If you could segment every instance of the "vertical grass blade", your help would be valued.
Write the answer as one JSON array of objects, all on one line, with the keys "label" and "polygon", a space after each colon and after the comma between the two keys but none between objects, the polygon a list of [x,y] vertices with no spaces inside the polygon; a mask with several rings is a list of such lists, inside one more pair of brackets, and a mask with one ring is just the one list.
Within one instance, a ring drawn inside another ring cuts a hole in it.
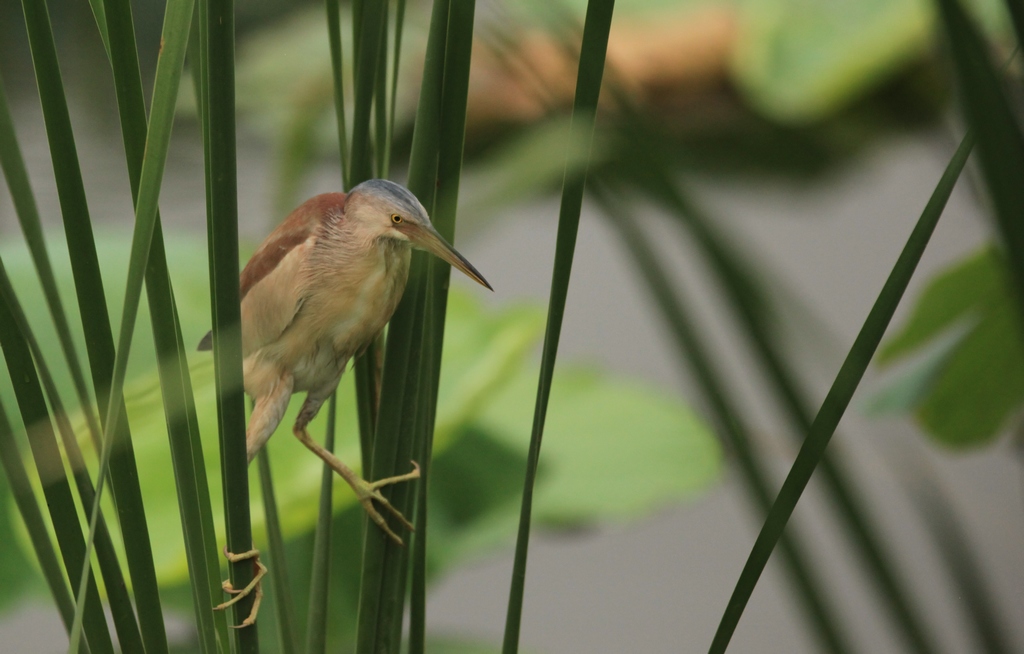
[{"label": "vertical grass blade", "polygon": [[[158,340],[157,351],[171,453],[182,523],[197,629],[201,651],[205,654],[226,651],[229,641],[226,615],[212,609],[220,600],[222,591],[220,582],[219,551],[214,523],[210,493],[187,359],[182,354],[184,345],[169,283],[156,283],[160,275],[150,274],[147,283],[154,329],[161,320],[169,320],[176,335],[172,351],[164,336]],[[163,258],[162,243],[157,233],[154,237],[152,257]],[[166,305],[159,297],[168,297]],[[162,305],[160,312],[153,309]]]},{"label": "vertical grass blade", "polygon": [[[110,388],[114,361],[113,342],[77,152],[54,43],[47,6],[44,0],[23,0],[22,5],[43,113],[74,278],[98,406],[107,406],[110,402]],[[152,553],[127,421],[122,418],[114,425],[115,445],[110,463],[110,474],[119,522],[123,533],[136,533],[139,537],[125,542],[128,565],[133,578],[147,580],[150,576],[146,569],[152,565]],[[98,477],[98,494],[102,489],[103,477]],[[82,566],[81,571],[86,575],[90,568]]]},{"label": "vertical grass blade", "polygon": [[382,0],[365,4],[358,15],[354,13],[353,23],[358,35],[355,45],[356,56],[354,97],[355,101],[352,134],[349,185],[353,186],[372,177],[374,173],[374,166],[371,133],[371,121],[374,95],[377,85],[377,68],[380,60],[379,53],[386,14],[386,4]]},{"label": "vertical grass blade", "polygon": [[[424,420],[429,431],[415,454],[416,460],[420,462],[421,476],[419,491],[416,495],[415,532],[411,537],[411,545],[412,571],[410,577],[411,591],[409,601],[410,624],[408,642],[408,654],[424,654],[426,647],[426,596],[427,574],[428,493],[430,475],[433,426],[433,412],[428,408]],[[428,321],[423,339],[429,343],[431,325]],[[424,365],[430,370],[432,353],[428,351],[425,355],[427,359]]]},{"label": "vertical grass blade", "polygon": [[13,430],[1,403],[0,405],[0,462],[10,486],[13,498],[23,521],[45,581],[53,598],[66,630],[70,631],[74,616],[74,606],[69,589],[48,532],[46,524],[30,482],[15,439]]},{"label": "vertical grass blade", "polygon": [[[957,0],[937,0],[952,55],[961,93],[960,99],[967,121],[977,138],[980,166],[992,200],[997,227],[1002,237],[1013,282],[1018,294],[1019,305],[1024,312],[1024,137],[1003,88],[999,74],[989,58],[985,42]],[[1016,20],[1024,12],[1011,1],[1011,12]]]},{"label": "vertical grass blade", "polygon": [[[424,295],[408,288],[390,323],[382,382],[381,405],[374,442],[369,479],[379,479],[409,471],[409,462],[414,455],[413,432],[416,421],[416,395],[420,382],[419,365],[420,344],[415,338],[414,327],[422,311]],[[395,625],[401,625],[405,583],[406,549],[394,543],[381,529],[371,526],[364,531],[364,539],[358,622],[357,653],[398,651],[398,643]],[[408,514],[413,494],[413,482],[389,487],[382,491],[394,507],[404,514]],[[419,268],[410,273],[423,277],[422,259]]]},{"label": "vertical grass blade", "polygon": [[[207,0],[205,22],[204,138],[207,151],[208,232],[215,372],[218,395],[218,414],[228,550],[243,553],[253,547],[249,509],[249,495],[245,441],[245,416],[243,399],[240,315],[234,64],[234,17],[232,0]],[[257,629],[240,629],[235,631],[235,643],[238,654],[258,653]],[[244,587],[252,578],[252,567],[248,560],[230,565],[231,583],[237,588]],[[234,605],[235,624],[241,623],[252,608],[251,596]]]},{"label": "vertical grass blade", "polygon": [[[323,654],[326,650],[331,551],[333,483],[335,474],[333,469],[325,464],[322,473],[319,507],[313,549],[313,563],[311,571],[309,607],[306,635],[306,654]],[[329,453],[334,451],[337,399],[337,392],[330,398],[324,446]]]},{"label": "vertical grass blade", "polygon": [[[533,492],[539,460],[541,442],[568,288],[586,180],[586,171],[579,174],[564,177],[548,314],[523,496],[506,620],[503,647],[504,654],[514,654],[518,649],[530,531]],[[592,143],[597,103],[603,77],[605,57],[615,0],[589,0],[583,32],[576,91],[570,128],[570,142]]]},{"label": "vertical grass blade", "polygon": [[[759,515],[767,515],[772,503],[770,476],[755,448],[750,429],[729,396],[726,383],[708,354],[710,350],[695,328],[681,290],[673,287],[665,268],[632,217],[612,197],[620,194],[614,188],[607,192],[602,184],[591,190],[621,236],[669,328],[679,352],[701,389],[717,431],[726,441],[742,474],[744,487]],[[848,637],[841,628],[835,608],[836,602],[831,599],[801,540],[794,533],[786,533],[780,543],[780,555],[795,589],[796,598],[823,650],[837,653],[851,651]]]},{"label": "vertical grass blade", "polygon": [[49,256],[35,199],[31,188],[27,171],[18,143],[2,79],[0,77],[0,165],[7,183],[18,219],[41,284],[45,300],[56,329],[59,342],[70,372],[80,408],[97,443],[99,442],[99,425],[92,405],[90,393],[77,351],[71,336],[70,326],[63,308]]},{"label": "vertical grass blade", "polygon": [[[202,653],[211,654],[226,648],[229,640],[226,616],[212,609],[220,600],[219,554],[206,471],[187,358],[176,355],[184,350],[170,285],[150,284],[148,292],[152,301],[156,290],[170,295],[168,319],[173,321],[176,339],[174,352],[163,350],[168,345],[162,337],[157,347],[165,409],[167,416],[171,453],[180,509],[198,634]],[[153,257],[161,256],[162,242],[154,238]],[[164,317],[162,312],[153,312],[154,323]]]},{"label": "vertical grass blade", "polygon": [[398,81],[401,59],[401,51],[406,5],[406,0],[397,0],[395,24],[395,39],[393,53],[390,92],[390,109],[384,154],[385,158],[383,168],[386,175],[390,168],[390,159],[396,115],[396,108]]},{"label": "vertical grass blade", "polygon": [[388,47],[388,2],[381,2],[382,8],[382,16],[380,22],[380,40],[377,50],[377,57],[376,74],[374,88],[374,142],[376,151],[375,162],[376,177],[383,178],[387,176],[387,166],[388,158],[386,150],[388,146],[387,132],[389,122],[388,118],[387,83],[388,69],[387,65]]},{"label": "vertical grass blade", "polygon": [[[381,401],[373,444],[369,479],[381,478],[407,472],[410,458],[423,451],[424,430],[421,411],[422,375],[422,320],[425,303],[427,266],[424,253],[414,253],[407,288],[390,322],[381,385]],[[364,542],[358,618],[357,651],[361,653],[397,650],[400,640],[406,580],[407,552],[390,541],[379,529],[368,529],[364,534]],[[430,213],[433,207],[436,184],[444,66],[450,1],[440,0],[433,5],[424,64],[424,74],[414,129],[408,186]],[[409,483],[385,489],[392,504],[406,515],[412,510],[413,489]],[[367,56],[360,54],[360,61],[367,61]],[[360,42],[365,44],[365,33]]]},{"label": "vertical grass blade", "polygon": [[[157,211],[146,277],[147,297],[158,360],[159,371],[179,503],[182,509],[183,531],[189,564],[201,648],[205,652],[215,652],[218,626],[222,629],[226,643],[226,622],[222,615],[211,612],[220,596],[217,550],[213,530],[213,520],[187,361],[169,277],[159,215]],[[130,184],[134,202],[138,203],[148,126],[130,4],[125,0],[108,0],[105,15],[109,35],[112,67]],[[162,622],[154,626],[155,616],[139,609],[144,636],[150,639],[147,650],[155,653],[165,646]],[[156,589],[155,578],[144,587]]]},{"label": "vertical grass blade", "polygon": [[884,334],[935,228],[970,151],[971,141],[968,137],[951,160],[921,215],[872,308],[818,413],[753,547],[722,618],[709,651],[713,654],[725,651],[752,592],[802,493],[821,458]]},{"label": "vertical grass blade", "polygon": [[[103,447],[97,479],[96,500],[92,508],[89,537],[86,542],[89,553],[100,510],[100,500],[115,441],[115,427],[125,419],[122,395],[130,349],[148,263],[153,235],[156,228],[157,206],[173,121],[174,110],[186,48],[194,0],[179,0],[167,4],[162,39],[162,49],[157,63],[150,129],[147,135],[136,206],[136,216],[118,344],[109,391],[109,399],[105,415]],[[154,631],[148,635],[150,647],[159,652],[167,649],[151,554],[149,560],[144,562],[144,575],[137,588],[137,602],[147,608],[147,626]],[[79,603],[84,596],[89,569],[85,568],[78,589]],[[125,533],[133,534],[132,540],[140,536],[124,525]],[[145,586],[142,581],[150,581],[153,585]]]},{"label": "vertical grass blade", "polygon": [[[1,261],[0,262],[0,291],[36,367],[18,371],[19,376],[41,388],[50,404],[71,472],[81,503],[87,513],[96,505],[96,493],[73,429],[41,350],[32,332]],[[96,542],[96,554],[107,592],[111,612],[121,649],[127,652],[142,651],[144,647],[134,610],[111,536],[104,519],[100,516],[97,523]]]},{"label": "vertical grass blade", "polygon": [[343,188],[349,188],[348,179],[348,145],[346,121],[343,73],[343,54],[341,33],[339,0],[325,0],[325,5],[332,66],[332,77],[341,166]]},{"label": "vertical grass blade", "polygon": [[268,450],[264,448],[257,454],[261,491],[265,512],[269,554],[269,572],[273,582],[281,651],[287,654],[292,654],[298,652],[295,611],[292,599],[291,586],[288,573],[283,539],[271,472],[270,460]]},{"label": "vertical grass blade", "polygon": [[[77,582],[83,567],[88,566],[85,543],[79,525],[79,520],[66,476],[62,459],[34,368],[30,352],[19,329],[5,297],[0,297],[0,347],[3,351],[26,430],[59,548],[69,577]],[[95,580],[89,579],[84,607],[83,625],[90,650],[95,653],[113,653],[113,647]],[[76,643],[69,651],[80,651]]]},{"label": "vertical grass blade", "polygon": [[[436,194],[431,211],[432,223],[448,242],[454,243],[457,204],[464,148],[466,116],[476,0],[455,0],[449,5],[443,69],[443,85],[430,91],[441,95],[440,123],[436,131],[440,143],[436,176]],[[428,261],[427,301],[424,319],[424,384],[421,392],[426,399],[422,417],[424,433],[417,456],[422,472],[416,517],[416,534],[413,543],[413,564],[409,648],[410,654],[420,654],[425,650],[426,624],[426,570],[428,534],[427,510],[434,426],[447,302],[447,292],[451,268],[440,260],[431,257]]]}]

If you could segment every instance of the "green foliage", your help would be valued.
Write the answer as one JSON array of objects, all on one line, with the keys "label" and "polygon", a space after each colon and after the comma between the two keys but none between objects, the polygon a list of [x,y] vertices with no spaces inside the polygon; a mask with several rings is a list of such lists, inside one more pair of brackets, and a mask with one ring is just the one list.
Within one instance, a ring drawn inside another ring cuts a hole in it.
[{"label": "green foliage", "polygon": [[934,277],[919,297],[906,324],[884,345],[878,363],[889,364],[905,361],[905,369],[876,394],[873,404],[876,410],[912,411],[927,433],[938,442],[951,447],[972,447],[989,443],[1005,429],[1008,420],[1024,403],[1024,345],[1021,341],[1021,321],[1009,283],[1005,259],[997,249],[988,247],[951,266]]},{"label": "green foliage", "polygon": [[[515,654],[518,650],[525,588],[527,555],[530,537],[534,494],[539,465],[542,439],[544,433],[578,232],[588,169],[576,169],[571,158],[567,158],[563,179],[547,318],[531,433],[512,577],[510,588],[503,646],[503,654]],[[588,2],[581,43],[572,113],[569,129],[569,142],[592,143],[594,137],[598,104],[602,83],[615,0],[593,0]]]},{"label": "green foliage", "polygon": [[[744,94],[760,111],[780,121],[802,123],[822,119],[842,109],[851,100],[875,88],[906,67],[926,57],[934,45],[935,11],[931,3],[920,0],[838,0],[827,2],[809,2],[805,0],[747,0],[741,13],[737,51],[733,61],[733,73]],[[1002,0],[970,0],[969,5],[984,21],[990,32],[1005,32],[1007,21]]]}]

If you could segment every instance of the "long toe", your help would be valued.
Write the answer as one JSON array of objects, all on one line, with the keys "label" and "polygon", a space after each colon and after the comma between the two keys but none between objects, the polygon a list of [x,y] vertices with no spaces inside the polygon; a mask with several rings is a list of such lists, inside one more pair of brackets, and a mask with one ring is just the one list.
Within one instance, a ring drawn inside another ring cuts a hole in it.
[{"label": "long toe", "polygon": [[385,519],[373,504],[377,503],[391,514],[408,530],[414,531],[414,527],[382,494],[379,489],[384,486],[418,478],[420,474],[419,466],[413,461],[414,469],[409,473],[372,482],[367,482],[353,473],[349,475],[342,475],[350,485],[372,521],[376,524],[393,540],[400,545],[404,545],[402,539],[390,528]]},{"label": "long toe", "polygon": [[239,554],[231,553],[225,548],[224,553],[226,558],[233,563],[245,560],[253,560],[254,574],[252,581],[243,588],[236,590],[228,579],[222,583],[223,590],[234,596],[228,600],[216,606],[213,610],[224,610],[240,601],[251,593],[254,593],[254,602],[248,616],[236,628],[241,628],[254,624],[258,613],[263,594],[261,581],[267,572],[267,568],[259,559],[259,551],[254,549]]},{"label": "long toe", "polygon": [[419,465],[415,461],[411,461],[414,469],[411,472],[401,475],[386,478],[375,481],[368,484],[371,489],[376,490],[387,485],[408,481],[420,478],[421,474]]},{"label": "long toe", "polygon": [[374,491],[373,498],[379,502],[381,506],[394,516],[407,529],[411,531],[415,531],[414,526],[407,520],[403,514],[399,511],[385,498],[381,495],[379,491]]},{"label": "long toe", "polygon": [[[370,497],[359,500],[371,520],[376,524],[394,541],[400,546],[404,546],[404,542],[390,527],[382,515],[376,510]],[[390,506],[385,500],[385,506]]]}]

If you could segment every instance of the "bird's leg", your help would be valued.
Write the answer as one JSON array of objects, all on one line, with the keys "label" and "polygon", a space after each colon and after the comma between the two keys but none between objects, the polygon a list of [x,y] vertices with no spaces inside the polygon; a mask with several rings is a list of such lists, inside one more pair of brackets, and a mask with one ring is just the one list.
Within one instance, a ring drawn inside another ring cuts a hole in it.
[{"label": "bird's leg", "polygon": [[253,560],[254,572],[253,579],[243,588],[239,590],[234,588],[229,579],[221,583],[224,591],[235,596],[217,606],[213,610],[223,610],[239,601],[255,591],[254,600],[250,613],[239,625],[234,626],[234,628],[242,628],[254,624],[257,616],[263,595],[261,581],[267,572],[267,568],[259,560],[259,551],[255,549],[236,554],[228,551],[225,546],[224,553],[229,562],[234,563],[249,559]]},{"label": "bird's leg", "polygon": [[413,532],[414,527],[381,493],[379,489],[387,485],[415,479],[420,477],[419,465],[412,461],[414,469],[408,473],[371,482],[364,480],[336,456],[316,442],[309,435],[306,427],[321,403],[308,397],[301,410],[292,432],[305,446],[316,454],[336,471],[350,486],[371,519],[390,537],[399,545],[404,545],[403,541],[388,525],[385,519],[373,506],[374,499],[401,522],[404,527]]},{"label": "bird's leg", "polygon": [[[256,397],[246,433],[247,461],[251,461],[273,433],[280,422],[289,401],[293,386],[293,379],[288,374],[283,376]],[[253,579],[242,589],[236,590],[228,579],[222,583],[223,590],[235,596],[215,607],[214,610],[223,610],[236,603],[251,593],[255,592],[253,605],[247,618],[234,628],[250,626],[255,622],[263,596],[261,581],[267,572],[267,568],[259,559],[259,551],[255,549],[236,554],[228,551],[225,546],[224,553],[229,562],[234,563],[249,559],[253,560],[254,572]]]},{"label": "bird's leg", "polygon": [[253,409],[246,432],[247,461],[251,462],[276,429],[287,409],[294,385],[293,378],[289,375],[283,374],[280,378],[263,388],[259,388],[259,394],[255,396]]}]

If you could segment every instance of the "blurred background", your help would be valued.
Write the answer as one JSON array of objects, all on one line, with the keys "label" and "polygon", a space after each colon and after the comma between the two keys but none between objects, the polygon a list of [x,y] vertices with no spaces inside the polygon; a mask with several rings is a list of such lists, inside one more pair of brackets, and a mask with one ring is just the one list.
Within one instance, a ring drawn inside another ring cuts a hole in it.
[{"label": "blurred background", "polygon": [[[657,260],[686,309],[743,420],[771,489],[777,489],[795,457],[799,430],[777,400],[778,381],[765,376],[745,322],[760,325],[792,374],[798,394],[816,410],[964,131],[931,5],[922,0],[618,0],[610,41],[606,78],[563,335],[559,359],[701,416],[693,432],[707,435],[719,423],[701,380],[695,379],[642,262]],[[1024,513],[1019,426],[1024,393],[1024,352],[997,256],[984,191],[967,165],[874,365],[830,445],[925,635],[922,650],[884,597],[817,473],[791,524],[854,652],[1024,652]],[[614,510],[543,512],[531,552],[523,628],[523,646],[530,652],[704,652],[763,519],[732,443],[702,449],[700,465],[647,474],[660,452],[642,423],[602,435],[571,421],[566,428],[582,447],[607,448],[611,461],[589,483],[638,494]],[[564,161],[581,166],[588,152],[566,139],[584,0],[562,3],[478,2],[457,245],[497,289],[493,296],[452,278],[489,316],[516,306],[544,307],[549,287]],[[340,187],[328,42],[320,4],[243,0],[238,1],[239,208],[243,238],[254,245],[303,198]],[[113,235],[130,233],[132,209],[109,68],[87,3],[64,0],[50,3],[93,220]],[[430,631],[493,651],[502,633],[511,563],[514,503],[487,513],[495,527],[437,567],[427,609]],[[0,0],[0,69],[44,223],[58,232],[62,224],[19,4]],[[732,644],[733,652],[823,652],[778,551],[751,600]],[[202,145],[189,88],[183,88],[160,208],[170,238],[200,250],[206,235]],[[59,620],[34,581],[19,579],[0,603],[0,652],[61,651],[66,643]],[[409,0],[399,65],[392,178],[403,181],[430,6]],[[992,40],[995,61],[1009,58],[1013,42],[1001,1],[965,2]],[[143,72],[154,70],[163,5],[136,1],[134,8]],[[0,193],[0,245],[6,259],[21,238],[10,198]],[[524,350],[526,379],[536,375],[537,338]],[[190,625],[185,611],[172,631],[188,648]],[[518,494],[522,475],[503,472],[499,482]],[[636,248],[633,229],[644,235],[653,252]],[[525,449],[529,430],[508,435]],[[557,448],[558,431],[547,434],[544,448]],[[138,375],[153,364],[132,357]],[[686,483],[666,483],[661,477],[684,474]],[[311,523],[291,527],[298,542]]]}]

